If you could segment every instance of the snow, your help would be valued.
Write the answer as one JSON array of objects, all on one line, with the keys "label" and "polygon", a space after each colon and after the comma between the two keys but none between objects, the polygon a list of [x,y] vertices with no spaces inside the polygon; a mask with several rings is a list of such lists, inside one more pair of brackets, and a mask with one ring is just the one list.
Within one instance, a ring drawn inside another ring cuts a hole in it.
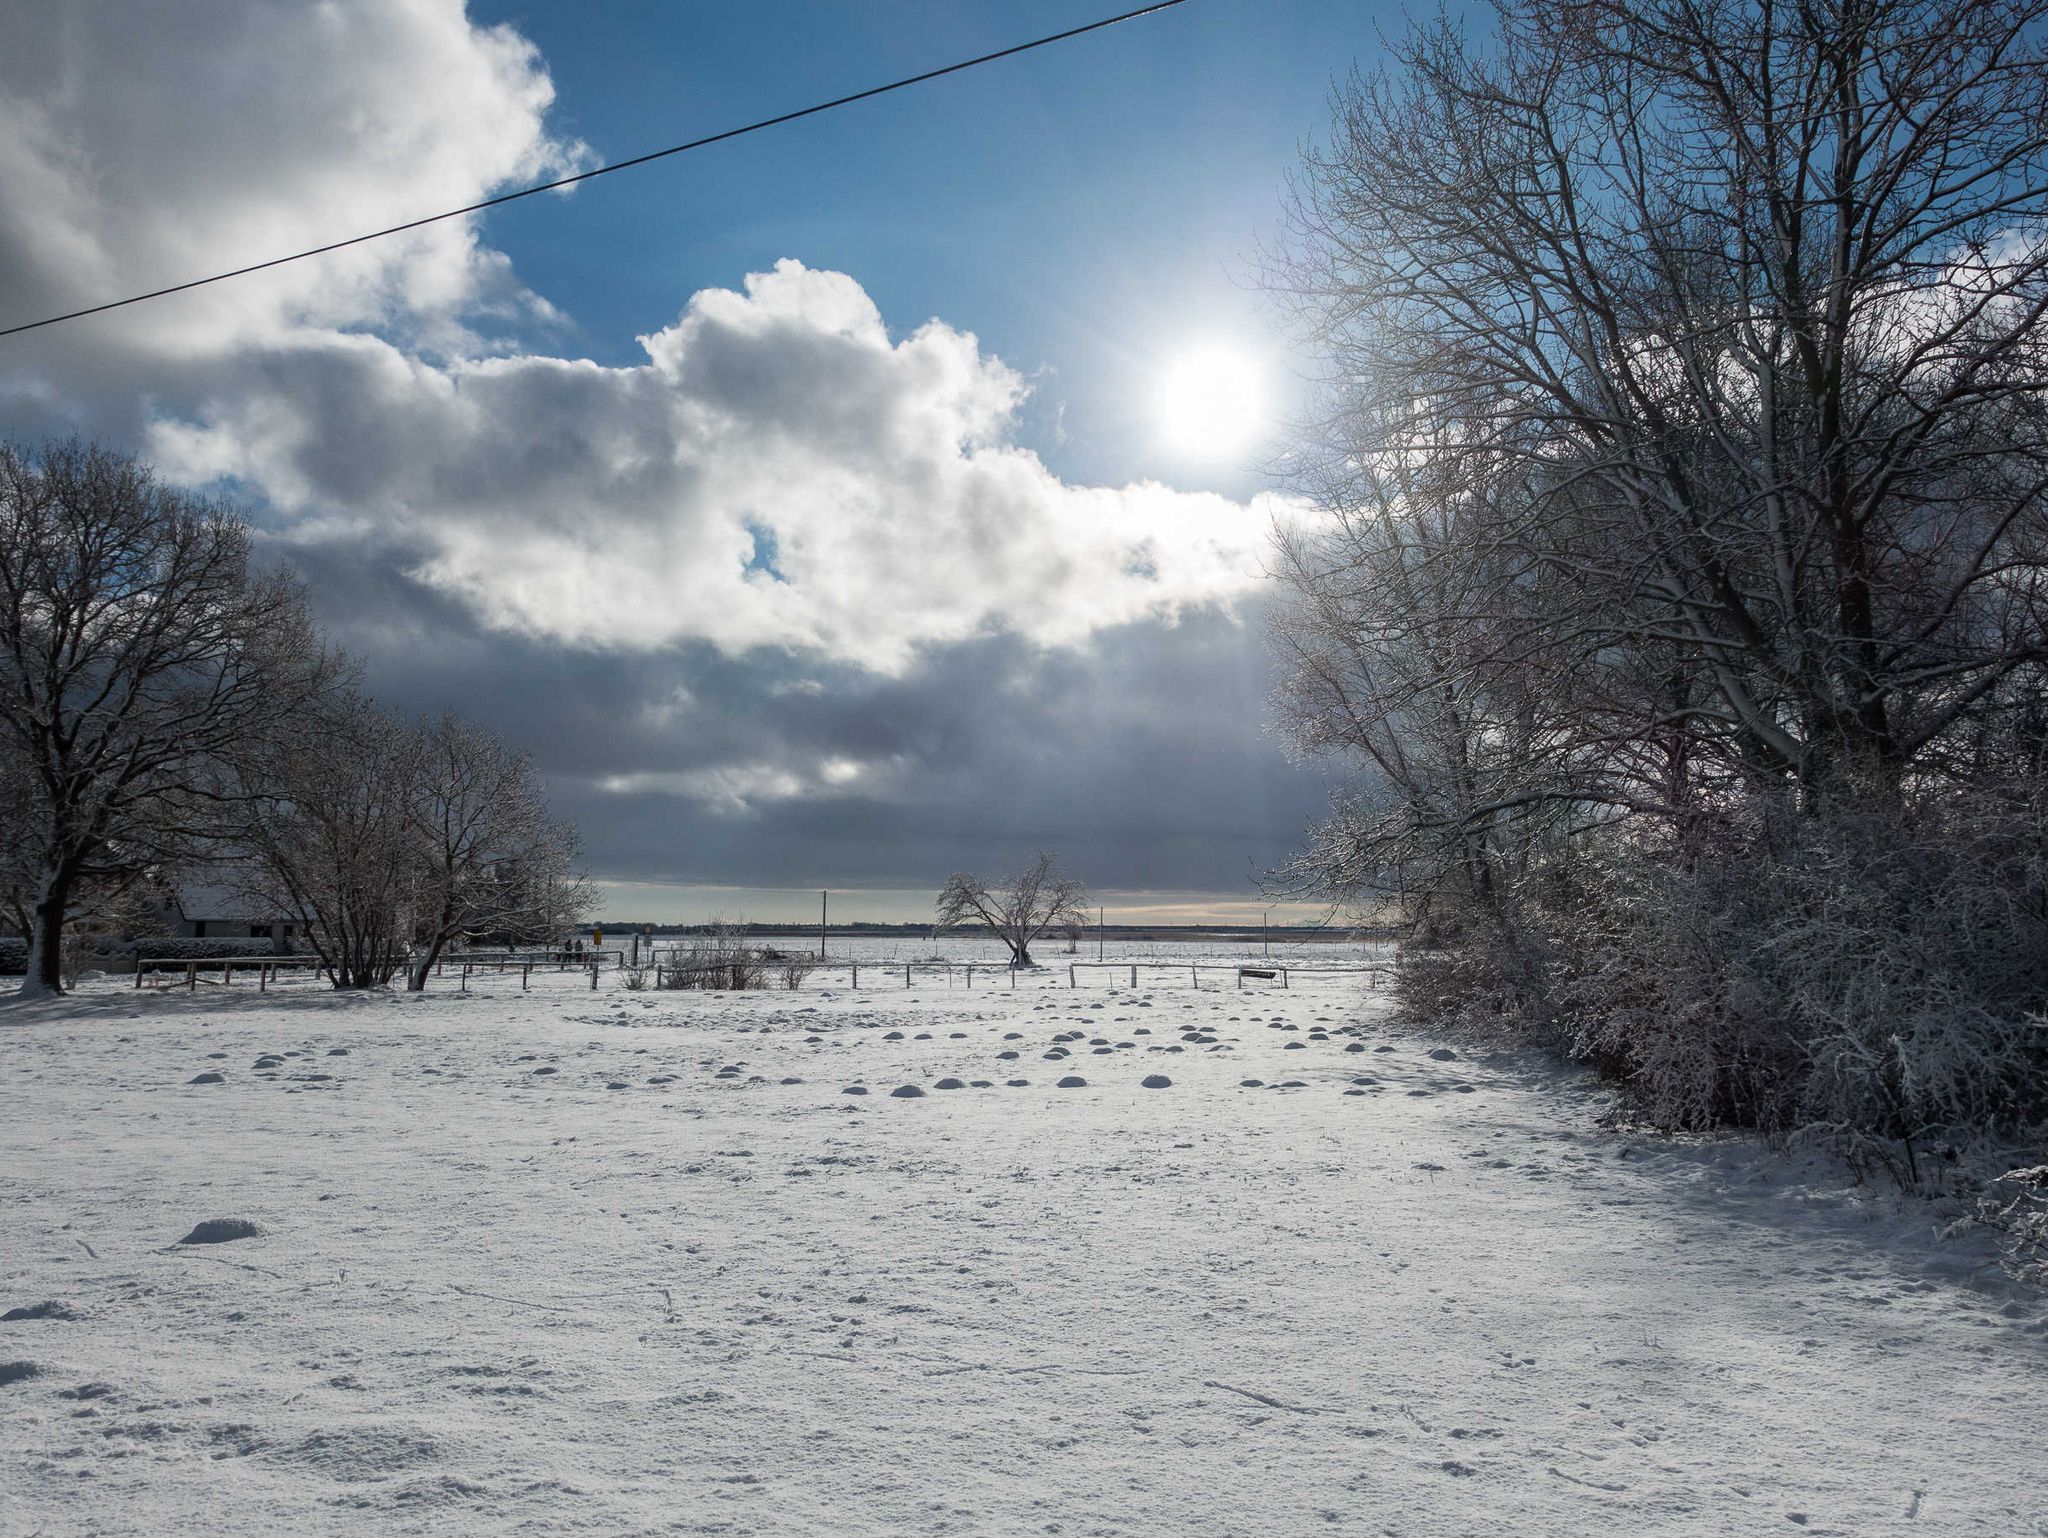
[{"label": "snow", "polygon": [[[138,994],[115,982],[0,1013],[0,1310],[60,1303],[48,1316],[0,1322],[0,1534],[1300,1534],[2048,1534],[2039,1481],[2048,1423],[2042,1312],[1969,1249],[1933,1243],[1928,1215],[1850,1188],[1838,1169],[1729,1142],[1666,1142],[1599,1131],[1595,1090],[1543,1061],[1398,1034],[1357,976],[1191,992],[1184,978],[1113,991],[1101,972],[1071,991],[1059,956],[1017,990],[944,982],[735,995],[593,992],[578,974],[472,979],[472,991],[340,998],[310,986]],[[256,1237],[180,1245],[201,1223],[250,1221]]]}]

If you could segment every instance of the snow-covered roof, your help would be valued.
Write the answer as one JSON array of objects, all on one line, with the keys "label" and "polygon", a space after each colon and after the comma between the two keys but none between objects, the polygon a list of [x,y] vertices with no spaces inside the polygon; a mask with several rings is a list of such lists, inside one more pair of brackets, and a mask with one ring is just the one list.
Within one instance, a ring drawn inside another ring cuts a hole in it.
[{"label": "snow-covered roof", "polygon": [[180,882],[176,889],[175,904],[182,917],[191,922],[230,922],[273,923],[288,917],[277,904],[252,893],[253,880],[220,875],[213,880]]}]

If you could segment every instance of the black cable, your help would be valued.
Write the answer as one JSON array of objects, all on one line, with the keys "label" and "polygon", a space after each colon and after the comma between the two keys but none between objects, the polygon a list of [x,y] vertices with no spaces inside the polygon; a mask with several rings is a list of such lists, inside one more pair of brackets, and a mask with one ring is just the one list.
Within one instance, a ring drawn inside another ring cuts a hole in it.
[{"label": "black cable", "polygon": [[465,206],[261,262],[55,316],[0,329],[1,338],[190,290],[494,207],[707,146],[845,106],[1173,8],[1186,0],[1159,0],[1147,6],[814,105]]}]

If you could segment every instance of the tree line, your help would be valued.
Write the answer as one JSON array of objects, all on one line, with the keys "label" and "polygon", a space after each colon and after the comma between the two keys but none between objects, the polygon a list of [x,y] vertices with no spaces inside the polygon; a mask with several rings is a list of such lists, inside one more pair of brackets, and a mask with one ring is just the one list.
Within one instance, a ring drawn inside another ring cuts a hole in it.
[{"label": "tree line", "polygon": [[258,556],[250,527],[229,505],[162,484],[134,458],[74,440],[0,451],[0,908],[29,938],[24,994],[62,992],[66,926],[131,924],[182,875],[223,872],[262,910],[294,925],[338,988],[384,985],[406,970],[408,987],[420,989],[445,945],[471,931],[545,940],[588,910],[590,890],[576,875],[574,830],[551,817],[530,760],[455,714],[417,722],[400,719],[361,692],[359,666],[324,637],[295,574]]},{"label": "tree line", "polygon": [[1497,0],[1487,36],[1446,19],[1408,32],[1388,69],[1343,83],[1329,142],[1307,154],[1267,278],[1326,370],[1289,464],[1314,513],[1279,533],[1281,715],[1298,750],[1346,758],[1359,773],[1283,880],[1301,890],[1398,907],[1413,928],[1402,988],[1415,1012],[1513,1021],[1601,1065],[1665,1125],[1820,1126],[1897,1147],[2048,1116],[2048,217],[2048,7],[2039,0],[1541,0]]}]

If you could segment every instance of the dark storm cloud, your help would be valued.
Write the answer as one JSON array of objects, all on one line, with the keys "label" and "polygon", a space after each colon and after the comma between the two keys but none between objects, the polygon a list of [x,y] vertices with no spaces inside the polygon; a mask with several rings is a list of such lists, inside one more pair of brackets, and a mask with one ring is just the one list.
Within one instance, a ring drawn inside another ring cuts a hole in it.
[{"label": "dark storm cloud", "polygon": [[329,623],[368,662],[369,686],[389,707],[410,713],[456,708],[531,751],[548,776],[556,809],[576,818],[592,868],[613,879],[682,884],[924,886],[956,866],[1006,866],[1044,844],[1098,886],[1247,893],[1253,873],[1281,858],[1326,803],[1321,776],[1288,764],[1264,728],[1270,671],[1255,610],[1236,621],[1214,611],[1106,631],[1087,647],[1044,650],[1009,635],[926,650],[903,676],[885,677],[764,649],[735,658],[699,642],[636,654],[568,649],[481,630],[465,609],[402,575],[403,556],[368,560],[331,545],[297,552]]}]

